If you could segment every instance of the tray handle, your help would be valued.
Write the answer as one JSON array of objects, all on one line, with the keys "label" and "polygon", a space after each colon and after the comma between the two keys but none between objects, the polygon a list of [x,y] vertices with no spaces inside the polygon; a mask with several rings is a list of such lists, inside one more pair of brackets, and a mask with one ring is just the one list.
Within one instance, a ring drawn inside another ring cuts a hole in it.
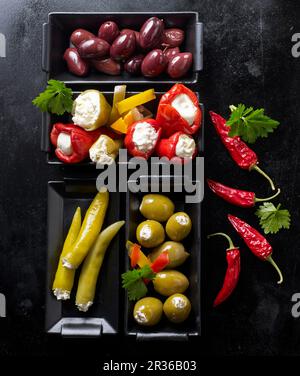
[{"label": "tray handle", "polygon": [[49,115],[47,112],[43,112],[42,115],[42,121],[41,140],[41,151],[45,152],[49,152],[50,150],[49,132],[48,125]]},{"label": "tray handle", "polygon": [[42,70],[46,72],[50,71],[49,70],[48,63],[48,43],[49,41],[48,36],[48,32],[49,24],[47,23],[43,23],[42,28]]},{"label": "tray handle", "polygon": [[194,70],[198,72],[199,70],[200,72],[203,68],[203,23],[199,22],[196,22],[195,27],[195,53],[194,60],[195,58],[194,65]]},{"label": "tray handle", "polygon": [[76,322],[64,320],[66,321],[62,323],[61,328],[61,336],[66,337],[97,337],[101,336],[102,332],[102,323],[98,321],[95,322],[91,320],[84,320],[81,322]]},{"label": "tray handle", "polygon": [[178,334],[172,333],[137,333],[136,337],[136,341],[141,342],[157,340],[158,341],[164,340],[169,341],[188,341],[188,334],[176,333]]}]

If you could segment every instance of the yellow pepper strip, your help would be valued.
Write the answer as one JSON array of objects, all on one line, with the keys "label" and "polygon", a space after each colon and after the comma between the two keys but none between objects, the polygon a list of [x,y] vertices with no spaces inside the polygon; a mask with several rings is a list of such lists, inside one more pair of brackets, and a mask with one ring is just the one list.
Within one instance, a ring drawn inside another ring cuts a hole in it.
[{"label": "yellow pepper strip", "polygon": [[86,256],[90,248],[96,239],[98,234],[102,227],[108,205],[109,199],[109,194],[107,190],[103,192],[98,192],[88,209],[84,218],[84,220],[77,238],[74,244],[62,260],[63,266],[70,269],[77,269],[82,262]]},{"label": "yellow pepper strip", "polygon": [[133,108],[148,102],[156,98],[154,89],[149,89],[145,91],[127,98],[119,102],[116,106],[118,110],[119,114],[123,115],[122,114],[133,109]]},{"label": "yellow pepper strip", "polygon": [[[146,265],[151,265],[151,261],[148,258],[141,250],[140,252],[140,256],[137,262],[137,265],[141,268],[142,268]],[[132,246],[135,244],[130,241],[127,241],[126,244],[126,249],[127,247],[129,257],[130,257],[132,250]]]},{"label": "yellow pepper strip", "polygon": [[125,134],[126,134],[129,126],[124,120],[121,116],[120,118],[115,121],[110,127],[114,130],[120,133]]},{"label": "yellow pepper strip", "polygon": [[65,268],[62,264],[62,260],[63,258],[73,245],[79,233],[81,225],[81,210],[79,206],[75,212],[66,238],[63,247],[60,257],[52,288],[54,294],[58,300],[65,300],[70,299],[70,295],[74,282],[75,270]]},{"label": "yellow pepper strip", "polygon": [[93,303],[95,295],[96,286],[99,273],[107,250],[112,240],[116,235],[122,226],[124,225],[125,221],[118,221],[108,227],[100,233],[95,242],[84,262],[80,275],[76,297],[76,305],[79,310],[86,312]]},{"label": "yellow pepper strip", "polygon": [[143,119],[143,116],[136,107],[135,107],[126,114],[123,118],[121,117],[114,122],[111,126],[111,128],[120,133],[126,134],[128,130],[128,127],[134,123],[135,122]]},{"label": "yellow pepper strip", "polygon": [[114,92],[113,103],[108,124],[113,124],[120,116],[120,115],[116,106],[116,104],[125,99],[126,93],[126,85],[117,85],[116,87],[115,85]]}]

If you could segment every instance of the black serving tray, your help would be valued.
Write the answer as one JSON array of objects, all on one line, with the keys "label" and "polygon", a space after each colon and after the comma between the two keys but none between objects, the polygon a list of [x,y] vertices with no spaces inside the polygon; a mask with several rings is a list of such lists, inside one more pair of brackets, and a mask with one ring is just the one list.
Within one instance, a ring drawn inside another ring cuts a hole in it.
[{"label": "black serving tray", "polygon": [[65,50],[70,44],[69,39],[72,32],[78,28],[83,28],[89,30],[97,35],[98,29],[102,22],[109,20],[116,21],[120,28],[131,28],[139,30],[145,20],[152,16],[156,16],[164,20],[166,27],[179,27],[185,30],[185,42],[180,50],[192,52],[194,60],[193,67],[187,75],[180,81],[186,84],[196,83],[198,79],[198,72],[202,70],[203,66],[203,24],[199,22],[199,17],[197,12],[160,12],[156,13],[148,12],[125,12],[111,13],[93,12],[89,13],[63,12],[56,12],[48,14],[48,22],[43,25],[43,41],[42,68],[47,74],[48,79],[57,79],[69,84],[94,83],[119,84],[128,82],[138,84],[156,83],[165,84],[178,82],[165,74],[157,78],[147,79],[142,76],[138,77],[133,77],[124,72],[118,76],[109,76],[96,71],[83,78],[75,76],[69,72],[63,59],[63,54]]},{"label": "black serving tray", "polygon": [[[42,115],[41,149],[42,151],[46,153],[46,159],[48,164],[54,165],[58,165],[68,167],[79,167],[92,168],[96,169],[95,163],[94,163],[88,159],[76,164],[72,165],[65,164],[56,157],[53,146],[50,141],[50,134],[53,124],[57,122],[69,123],[72,122],[72,116],[69,114],[65,114],[60,116],[46,112],[45,111]],[[204,106],[200,102],[200,106],[202,111],[202,123],[196,139],[198,150],[198,155],[202,155],[204,146]],[[144,105],[155,115],[157,110],[158,104],[161,97],[164,93],[162,92],[156,92],[156,99],[149,102]],[[113,91],[105,91],[103,93],[110,104],[112,104],[113,100]],[[139,92],[133,91],[126,92],[126,97],[128,97],[138,93]],[[73,91],[75,99],[79,95],[81,91]],[[85,85],[86,89],[91,88],[89,85]],[[199,99],[199,95],[196,91],[196,94]]]},{"label": "black serving tray", "polygon": [[[98,282],[94,304],[86,313],[78,311],[75,305],[75,298],[79,269],[77,272],[71,299],[63,302],[56,299],[53,294],[51,289],[63,243],[76,208],[80,206],[82,210],[82,217],[97,192],[95,179],[85,181],[81,180],[54,181],[48,183],[48,240],[47,263],[46,306],[46,317],[45,328],[47,333],[54,333],[66,336],[86,337],[97,336],[104,334],[117,334],[119,330],[119,309],[120,253],[119,246],[122,229],[110,245],[103,263]],[[110,200],[103,228],[125,217],[125,213],[120,213],[120,193],[110,193]]]},{"label": "black serving tray", "polygon": [[[132,336],[141,341],[154,340],[187,340],[192,337],[201,335],[201,319],[200,300],[201,294],[200,281],[201,243],[201,203],[195,203],[189,204],[184,202],[184,192],[180,193],[176,192],[176,183],[171,184],[171,193],[163,193],[163,177],[157,186],[153,188],[155,192],[161,192],[171,198],[175,204],[175,211],[184,211],[188,213],[191,218],[193,225],[192,232],[183,242],[190,256],[182,266],[175,269],[183,272],[189,279],[190,285],[185,294],[189,297],[192,305],[192,311],[190,317],[183,323],[178,325],[170,323],[164,316],[157,326],[148,328],[138,325],[133,318],[133,311],[134,303],[129,301],[125,291],[125,314],[124,321],[125,335]],[[145,193],[132,193],[128,191],[126,195],[126,238],[132,241],[136,241],[135,233],[137,225],[145,219],[139,212],[139,206],[142,198]],[[149,296],[158,297],[163,302],[167,299],[158,294],[149,286]],[[129,258],[125,250],[125,269],[129,271],[130,265]],[[140,178],[148,179],[149,177],[145,176]]]}]

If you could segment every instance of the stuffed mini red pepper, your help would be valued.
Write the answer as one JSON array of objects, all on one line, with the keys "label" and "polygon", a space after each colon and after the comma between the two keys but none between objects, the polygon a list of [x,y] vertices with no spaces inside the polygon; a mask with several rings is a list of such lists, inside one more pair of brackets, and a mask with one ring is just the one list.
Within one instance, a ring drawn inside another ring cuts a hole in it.
[{"label": "stuffed mini red pepper", "polygon": [[107,129],[102,128],[97,130],[88,132],[77,126],[78,125],[70,124],[57,123],[53,125],[53,127],[50,136],[51,142],[55,147],[55,153],[58,158],[65,163],[77,163],[83,160],[88,157],[90,148],[100,135],[110,133],[107,135],[111,136],[112,132]]},{"label": "stuffed mini red pepper", "polygon": [[182,84],[175,84],[171,89],[162,96],[158,108],[156,120],[158,121],[162,128],[164,137],[168,137],[178,131],[188,134],[195,134],[199,129],[201,124],[202,114],[196,94],[192,91]]},{"label": "stuffed mini red pepper", "polygon": [[186,134],[182,132],[176,132],[170,137],[165,139],[161,139],[158,143],[156,147],[156,152],[159,157],[166,157],[171,160],[176,162],[185,163],[189,161],[194,158],[197,154],[197,149],[195,141],[191,136]]},{"label": "stuffed mini red pepper", "polygon": [[126,148],[131,155],[137,157],[142,157],[148,159],[154,151],[157,144],[160,139],[161,133],[161,128],[158,124],[156,120],[152,119],[143,119],[132,124],[129,128],[126,135],[124,142]]}]

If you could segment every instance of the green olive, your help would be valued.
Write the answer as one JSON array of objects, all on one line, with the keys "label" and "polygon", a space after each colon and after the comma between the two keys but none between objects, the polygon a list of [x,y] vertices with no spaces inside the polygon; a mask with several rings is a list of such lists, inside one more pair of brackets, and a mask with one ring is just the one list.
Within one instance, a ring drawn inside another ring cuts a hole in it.
[{"label": "green olive", "polygon": [[191,309],[191,304],[189,300],[185,295],[179,294],[174,294],[169,297],[165,302],[163,306],[163,310],[169,321],[173,322],[174,323],[180,323],[186,320],[188,317],[190,313]]},{"label": "green olive", "polygon": [[163,309],[163,304],[159,299],[151,297],[146,297],[141,299],[135,304],[134,309],[133,315],[136,322],[141,325],[146,326],[152,326],[157,324],[160,320],[162,315]]},{"label": "green olive", "polygon": [[178,241],[178,242],[182,240],[188,236],[190,232],[192,227],[192,223],[190,217],[184,212],[177,212],[170,217],[166,225],[166,232],[169,238],[174,241]]},{"label": "green olive", "polygon": [[159,245],[164,241],[165,237],[165,232],[163,227],[159,222],[152,220],[148,220],[141,222],[138,226],[136,232],[136,237],[140,245],[146,248],[150,248],[155,247]]},{"label": "green olive", "polygon": [[143,198],[139,209],[141,213],[145,218],[158,221],[163,222],[167,221],[170,216],[174,213],[174,203],[167,197],[163,195],[159,194],[146,194]]},{"label": "green olive", "polygon": [[157,273],[155,278],[153,281],[154,289],[159,293],[164,296],[168,296],[172,295],[176,293],[182,293],[189,287],[189,282],[186,276],[180,272],[173,270],[168,270]]},{"label": "green olive", "polygon": [[181,243],[172,241],[166,241],[158,247],[154,249],[153,250],[148,256],[152,262],[159,256],[162,252],[167,251],[169,256],[169,263],[166,268],[167,269],[172,269],[177,267],[183,264],[189,255],[189,253],[185,251],[184,247]]}]

